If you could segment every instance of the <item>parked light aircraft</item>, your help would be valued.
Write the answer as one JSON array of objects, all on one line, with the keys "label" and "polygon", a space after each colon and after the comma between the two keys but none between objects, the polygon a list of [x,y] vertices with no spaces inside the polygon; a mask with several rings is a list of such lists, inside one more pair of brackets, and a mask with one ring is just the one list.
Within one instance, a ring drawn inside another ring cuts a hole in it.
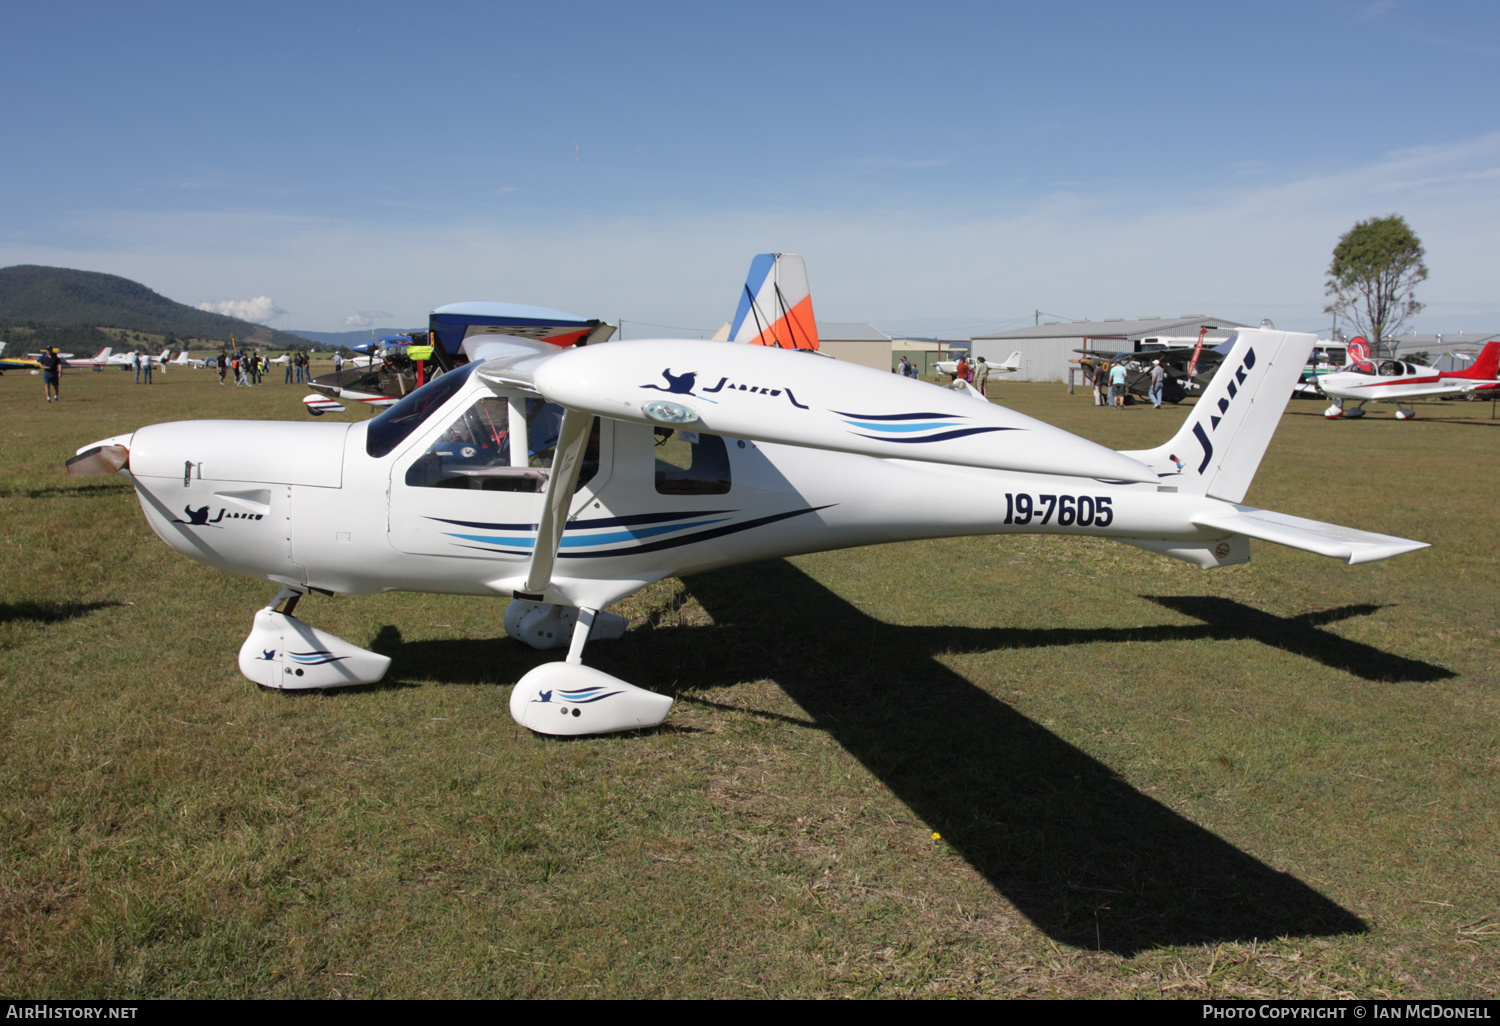
[{"label": "parked light aircraft", "polygon": [[39,373],[43,368],[39,360],[29,357],[0,357],[0,375],[9,370],[25,370]]},{"label": "parked light aircraft", "polygon": [[1408,421],[1417,415],[1408,403],[1413,399],[1477,393],[1500,389],[1500,342],[1489,341],[1470,367],[1462,371],[1442,371],[1437,368],[1400,360],[1371,361],[1368,344],[1356,338],[1348,344],[1350,363],[1342,371],[1322,375],[1317,382],[1319,388],[1334,401],[1323,413],[1329,419],[1363,417],[1367,402],[1390,402],[1396,404],[1395,418]]},{"label": "parked light aircraft", "polygon": [[[1103,536],[1209,568],[1247,562],[1253,537],[1360,564],[1412,551],[1424,544],[1249,507],[1241,504],[1315,337],[1266,329],[1242,330],[1232,342],[1221,371],[1171,441],[1151,450],[1117,452],[1005,408],[931,384],[824,357],[818,343],[800,257],[757,257],[747,289],[752,321],[741,341],[631,340],[579,347],[507,333],[504,304],[470,304],[433,313],[433,337],[452,369],[363,423],[189,421],[149,426],[84,447],[69,463],[69,473],[130,475],[150,526],[170,547],[212,566],[277,583],[282,589],[256,616],[238,662],[248,679],[272,688],[323,688],[377,681],[390,660],[309,626],[291,613],[307,591],[361,594],[406,590],[506,597],[505,631],[530,647],[567,649],[566,658],[528,671],[513,689],[509,706],[517,722],[540,733],[574,735],[632,729],[662,723],[673,701],[582,664],[588,642],[622,636],[627,621],[605,609],[658,579],[787,555],[910,539],[963,535],[1040,533]],[[774,277],[768,304],[754,279],[756,268]]]},{"label": "parked light aircraft", "polygon": [[456,352],[467,331],[498,333],[545,340],[559,346],[587,344],[607,340],[615,330],[613,326],[552,309],[520,304],[458,303],[431,312],[429,333],[387,337],[354,348],[368,354],[358,366],[346,362],[343,370],[321,375],[308,383],[315,392],[302,400],[308,413],[316,417],[328,412],[344,412],[346,401],[378,408],[388,407],[418,387],[416,369],[406,353],[413,342],[424,345],[431,339],[447,338],[447,347],[439,353]]},{"label": "parked light aircraft", "polygon": [[[991,374],[999,374],[1014,373],[1020,369],[1021,361],[1021,351],[1014,351],[1005,362],[988,364]],[[934,368],[942,374],[949,375],[956,375],[958,360],[938,361],[933,364]]]},{"label": "parked light aircraft", "polygon": [[1150,389],[1150,375],[1153,361],[1159,361],[1166,372],[1163,388],[1163,401],[1174,404],[1201,392],[1210,383],[1233,339],[1225,336],[1208,337],[1208,332],[1220,330],[1213,325],[1203,325],[1196,338],[1180,337],[1143,338],[1130,350],[1075,349],[1082,357],[1077,363],[1087,372],[1099,364],[1122,363],[1126,369],[1126,388],[1131,395],[1148,396]]},{"label": "parked light aircraft", "polygon": [[196,369],[201,369],[208,365],[211,361],[207,359],[192,358],[188,350],[182,350],[176,360],[171,361],[172,366],[181,366]]},{"label": "parked light aircraft", "polygon": [[[109,366],[113,352],[111,347],[103,347],[93,357],[85,358],[80,358],[59,354],[64,359],[66,367],[75,368],[100,367]],[[41,354],[31,354],[39,358]]]},{"label": "parked light aircraft", "polygon": [[[104,357],[102,365],[107,366],[117,366],[126,371],[134,370],[135,358],[139,354],[142,365],[148,360],[156,367],[164,367],[169,363],[170,349],[166,348],[158,355],[131,352],[125,353],[113,353],[109,350],[101,351]],[[96,361],[69,361],[72,366],[87,366]]]}]

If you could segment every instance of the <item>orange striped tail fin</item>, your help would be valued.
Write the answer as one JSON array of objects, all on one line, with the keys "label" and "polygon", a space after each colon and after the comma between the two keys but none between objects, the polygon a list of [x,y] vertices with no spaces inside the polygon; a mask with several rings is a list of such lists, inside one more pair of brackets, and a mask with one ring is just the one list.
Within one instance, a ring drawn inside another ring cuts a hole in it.
[{"label": "orange striped tail fin", "polygon": [[741,294],[728,340],[783,348],[817,350],[819,343],[805,266],[802,258],[794,254],[759,254],[754,258]]}]

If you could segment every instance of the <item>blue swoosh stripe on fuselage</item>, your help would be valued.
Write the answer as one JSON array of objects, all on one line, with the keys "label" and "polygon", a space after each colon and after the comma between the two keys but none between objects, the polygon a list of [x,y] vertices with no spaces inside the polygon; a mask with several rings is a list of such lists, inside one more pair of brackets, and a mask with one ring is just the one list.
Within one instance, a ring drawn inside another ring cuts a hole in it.
[{"label": "blue swoosh stripe on fuselage", "polygon": [[[572,559],[585,559],[635,555],[665,550],[711,540],[809,513],[817,512],[836,504],[829,504],[824,506],[811,507],[775,514],[736,524],[730,524],[685,536],[678,536],[639,545],[626,546],[604,551],[574,552],[559,552],[559,558]],[[531,555],[530,550],[507,550],[478,545],[459,546],[480,551],[520,555]]]},{"label": "blue swoosh stripe on fuselage", "polygon": [[953,420],[937,422],[879,423],[875,422],[845,421],[849,426],[885,432],[912,432],[954,427],[957,422]]},{"label": "blue swoosh stripe on fuselage", "polygon": [[[613,532],[606,534],[571,537],[565,533],[559,544],[564,548],[576,548],[634,540],[723,522],[719,519],[680,524],[673,524]],[[448,532],[448,536],[471,541],[528,547],[534,544],[534,539],[497,537]]]}]

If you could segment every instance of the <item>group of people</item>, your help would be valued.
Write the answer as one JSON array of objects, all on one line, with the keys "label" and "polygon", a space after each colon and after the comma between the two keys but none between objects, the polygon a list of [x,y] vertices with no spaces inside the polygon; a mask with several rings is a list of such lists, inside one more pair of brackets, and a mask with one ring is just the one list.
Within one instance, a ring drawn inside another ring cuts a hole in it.
[{"label": "group of people", "polygon": [[297,384],[304,383],[310,380],[310,357],[305,351],[289,354],[286,366],[285,382]]},{"label": "group of people", "polygon": [[[1101,362],[1093,365],[1091,382],[1093,389],[1095,406],[1124,407],[1129,390],[1127,382],[1127,372],[1123,362]],[[1154,409],[1162,408],[1166,372],[1159,359],[1154,361],[1148,375],[1149,383],[1148,394]]]},{"label": "group of people", "polygon": [[224,385],[228,372],[233,371],[235,387],[249,387],[261,383],[263,375],[269,365],[269,360],[261,354],[249,353],[241,353],[236,350],[228,354],[221,352],[215,361],[220,384]]},{"label": "group of people", "polygon": [[[985,391],[989,374],[989,367],[984,357],[979,357],[972,364],[966,355],[962,355],[956,365],[954,381],[966,381],[983,395]],[[919,374],[915,366],[904,354],[892,372],[905,377],[918,378]]]},{"label": "group of people", "polygon": [[[263,378],[272,362],[262,354],[233,352],[219,354],[216,363],[220,384],[224,384],[229,373],[233,372],[235,385],[249,387],[263,383]],[[302,383],[311,379],[310,368],[310,356],[303,352],[286,354],[285,363],[285,383]]]},{"label": "group of people", "polygon": [[[243,353],[236,350],[230,353],[221,352],[212,366],[216,366],[220,385],[224,384],[230,371],[234,374],[235,385],[248,387],[262,383],[264,375],[271,363],[263,354]],[[50,347],[39,356],[46,392],[46,402],[60,401],[60,369],[68,364],[55,347]],[[287,354],[285,383],[303,383],[311,380],[310,355],[304,352]],[[166,362],[159,365],[153,356],[135,353],[131,361],[136,383],[151,384],[154,370],[165,373]],[[93,369],[98,372],[102,365],[95,362]]]},{"label": "group of people", "polygon": [[[136,351],[132,356],[132,363],[134,371],[136,384],[144,383],[148,385],[152,383],[153,370],[156,365],[156,360],[148,354],[144,355]],[[165,366],[163,362],[161,370],[165,373]]]},{"label": "group of people", "polygon": [[989,368],[985,357],[978,357],[972,364],[965,354],[960,359],[955,369],[955,381],[965,381],[982,395],[985,395],[989,373]]}]

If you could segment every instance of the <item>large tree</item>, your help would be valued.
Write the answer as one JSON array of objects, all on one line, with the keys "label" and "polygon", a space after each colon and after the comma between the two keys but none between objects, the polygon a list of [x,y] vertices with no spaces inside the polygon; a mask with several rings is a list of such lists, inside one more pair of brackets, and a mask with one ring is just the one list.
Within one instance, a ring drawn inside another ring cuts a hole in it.
[{"label": "large tree", "polygon": [[1415,286],[1428,277],[1422,244],[1402,216],[1395,215],[1361,221],[1341,237],[1333,252],[1325,292],[1332,300],[1324,312],[1339,314],[1352,322],[1377,348],[1386,339],[1396,335],[1407,320],[1421,310],[1423,305],[1414,298]]}]

